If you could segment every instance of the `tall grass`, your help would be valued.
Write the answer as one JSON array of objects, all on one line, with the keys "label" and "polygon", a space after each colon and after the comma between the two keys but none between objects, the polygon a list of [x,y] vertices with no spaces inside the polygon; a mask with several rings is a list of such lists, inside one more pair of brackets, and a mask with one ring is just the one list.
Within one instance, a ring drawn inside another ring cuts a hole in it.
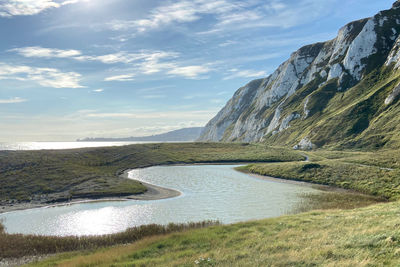
[{"label": "tall grass", "polygon": [[[296,214],[313,210],[326,210],[337,209],[342,210],[353,209],[363,207],[382,202],[384,202],[384,199],[377,197],[353,192],[329,191],[332,189],[326,189],[326,191],[322,193],[303,193],[299,194],[301,201],[295,205],[295,208],[289,213]],[[321,190],[324,188],[318,188]]]},{"label": "tall grass", "polygon": [[119,233],[99,236],[69,237],[58,237],[16,234],[8,234],[4,232],[4,227],[0,222],[0,259],[5,258],[17,258],[27,256],[39,255],[90,249],[113,246],[119,244],[126,244],[134,242],[147,237],[163,235],[176,232],[182,232],[191,229],[203,228],[219,224],[219,222],[211,221],[202,221],[204,222],[179,224],[157,225],[156,224],[146,225],[130,228],[123,232]]}]

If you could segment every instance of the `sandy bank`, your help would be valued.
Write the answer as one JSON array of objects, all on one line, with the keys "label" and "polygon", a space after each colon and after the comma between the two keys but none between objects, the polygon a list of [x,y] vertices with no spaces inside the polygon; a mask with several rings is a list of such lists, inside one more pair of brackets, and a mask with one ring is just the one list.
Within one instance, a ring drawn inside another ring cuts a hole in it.
[{"label": "sandy bank", "polygon": [[[181,192],[171,189],[162,187],[144,182],[138,181],[146,187],[147,191],[143,193],[135,195],[119,197],[90,198],[81,198],[73,199],[70,201],[62,201],[56,204],[51,204],[45,201],[41,202],[37,202],[15,203],[7,205],[0,206],[0,214],[3,213],[19,210],[38,208],[45,207],[52,207],[68,205],[84,203],[110,201],[116,201],[139,200],[154,200],[165,199],[180,196]],[[119,176],[122,178],[129,179],[128,174],[131,169],[123,171]]]}]

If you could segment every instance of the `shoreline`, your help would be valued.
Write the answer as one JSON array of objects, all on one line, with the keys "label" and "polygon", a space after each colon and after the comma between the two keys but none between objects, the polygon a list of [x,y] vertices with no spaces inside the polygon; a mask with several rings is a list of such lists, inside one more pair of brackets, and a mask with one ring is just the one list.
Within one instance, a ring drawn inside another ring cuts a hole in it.
[{"label": "shoreline", "polygon": [[281,183],[291,184],[310,187],[314,188],[321,191],[334,192],[346,194],[353,194],[367,196],[376,198],[379,202],[387,202],[387,200],[379,197],[367,194],[354,190],[350,189],[346,189],[329,185],[315,183],[307,181],[295,180],[280,178],[273,177],[245,171],[237,170],[238,171],[249,175],[255,178],[264,180],[269,181]]},{"label": "shoreline", "polygon": [[[42,208],[47,208],[71,205],[78,204],[99,202],[116,201],[143,200],[161,200],[180,196],[182,193],[176,190],[159,186],[133,179],[131,179],[142,184],[147,188],[147,192],[129,196],[117,197],[119,196],[111,197],[85,198],[78,198],[68,201],[61,201],[57,203],[37,202],[32,202],[9,204],[11,205],[0,206],[0,215],[11,212],[23,210]],[[136,168],[127,169],[117,172],[117,176],[124,179],[129,179],[128,174],[131,170],[155,167],[182,166],[190,166],[213,165],[244,165],[258,162],[248,162],[226,161],[221,161],[219,162],[207,162],[187,163],[181,162],[169,164],[159,164]]]},{"label": "shoreline", "polygon": [[[79,198],[68,201],[61,201],[55,204],[43,202],[45,203],[20,203],[4,206],[0,206],[0,215],[11,212],[23,210],[42,208],[47,208],[72,205],[77,204],[114,201],[145,200],[159,200],[177,197],[181,195],[182,193],[176,190],[159,186],[133,179],[131,179],[142,184],[147,188],[146,192],[134,195],[121,197],[115,196],[116,197],[83,198]],[[347,193],[351,192],[353,191],[321,184],[273,177],[237,170],[238,171],[247,174],[255,178],[274,182],[294,184],[305,186],[314,187],[320,190],[326,190]],[[129,172],[133,170],[154,167],[185,166],[217,165],[244,165],[258,162],[223,162],[210,162],[188,163],[182,163],[164,164],[154,165],[138,168],[127,169],[119,172],[118,176],[123,179],[129,179]]]},{"label": "shoreline", "polygon": [[[132,179],[144,185],[147,189],[147,191],[143,193],[135,195],[119,197],[118,196],[114,197],[84,198],[80,198],[74,199],[70,201],[61,201],[55,204],[47,203],[20,203],[14,204],[7,206],[0,206],[0,215],[11,212],[16,211],[32,209],[43,208],[47,208],[79,204],[100,202],[117,201],[142,200],[159,200],[176,197],[180,196],[182,193],[176,190],[167,188],[144,182]],[[128,176],[130,171],[135,169],[128,169],[121,172],[118,176],[124,179],[130,179]]]}]

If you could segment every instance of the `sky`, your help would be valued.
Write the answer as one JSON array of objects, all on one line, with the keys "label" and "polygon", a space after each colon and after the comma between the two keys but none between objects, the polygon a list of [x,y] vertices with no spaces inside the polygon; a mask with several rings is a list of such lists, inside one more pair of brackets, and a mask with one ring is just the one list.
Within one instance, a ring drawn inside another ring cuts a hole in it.
[{"label": "sky", "polygon": [[163,0],[0,0],[0,119],[0,142],[31,141],[73,141],[78,138],[91,137],[121,137],[151,135],[186,127],[204,126],[225,104],[237,89],[252,80],[268,76],[297,49],[306,44],[334,39],[340,27],[351,21],[374,15],[379,11],[390,8],[394,0],[177,0],[173,1]]}]

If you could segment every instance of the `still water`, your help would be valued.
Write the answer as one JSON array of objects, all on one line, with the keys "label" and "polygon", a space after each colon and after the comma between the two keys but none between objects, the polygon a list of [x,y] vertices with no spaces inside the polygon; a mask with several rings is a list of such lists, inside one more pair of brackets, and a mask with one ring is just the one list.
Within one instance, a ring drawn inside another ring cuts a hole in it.
[{"label": "still water", "polygon": [[121,146],[133,144],[150,143],[157,143],[155,142],[0,142],[0,151],[3,150],[49,150],[70,149],[81,148],[100,147]]},{"label": "still water", "polygon": [[131,178],[177,190],[183,193],[178,197],[164,200],[144,201],[98,202],[55,207],[34,209],[7,213],[0,216],[9,233],[17,233],[65,236],[70,235],[93,235],[115,233],[124,230],[129,227],[152,223],[161,224],[208,220],[218,220],[223,223],[228,223],[279,216],[290,212],[301,200],[298,194],[303,193],[319,192],[318,190],[305,185],[287,183],[277,180],[262,180],[240,172],[235,171],[233,165],[201,165],[197,166],[177,166],[155,167],[133,170],[129,173]]}]

